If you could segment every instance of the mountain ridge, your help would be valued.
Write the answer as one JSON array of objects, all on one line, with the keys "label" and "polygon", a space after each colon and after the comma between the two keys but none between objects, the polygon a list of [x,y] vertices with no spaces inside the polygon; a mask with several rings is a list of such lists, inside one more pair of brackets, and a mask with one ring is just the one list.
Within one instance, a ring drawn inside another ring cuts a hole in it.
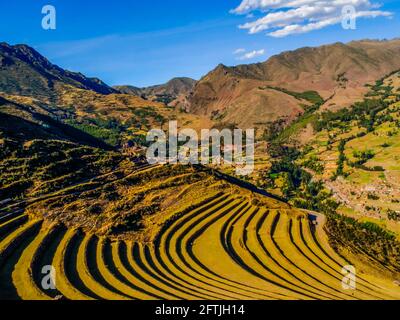
[{"label": "mountain ridge", "polygon": [[117,93],[116,91],[97,78],[90,78],[85,76],[81,73],[74,72],[66,70],[52,63],[32,47],[22,44],[12,45],[2,42],[0,45],[0,87],[4,93],[25,96],[39,95],[50,98],[54,96],[54,90],[59,85],[71,85],[78,88],[94,91],[98,93],[105,94]]},{"label": "mountain ridge", "polygon": [[[221,64],[198,81],[192,93],[188,98],[190,112],[197,114],[212,116],[218,113],[226,122],[235,123],[242,127],[254,126],[256,122],[270,122],[283,118],[289,122],[293,120],[303,102],[297,102],[279,93],[259,89],[272,86],[299,93],[311,90],[318,92],[325,100],[329,100],[322,108],[336,110],[350,105],[362,97],[367,91],[365,84],[372,84],[383,76],[400,68],[400,61],[397,57],[400,52],[400,40],[396,39],[388,41],[375,41],[369,40],[353,41],[346,44],[338,42],[331,45],[325,45],[318,47],[306,47],[295,50],[282,52],[261,63],[228,67]],[[279,108],[274,104],[285,98],[284,103]]]},{"label": "mountain ridge", "polygon": [[176,77],[163,84],[156,85],[145,87],[140,88],[135,86],[130,85],[126,85],[114,86],[113,88],[119,92],[125,94],[131,94],[139,96],[145,99],[159,102],[163,102],[166,104],[178,104],[177,100],[183,99],[190,94],[194,87],[197,81],[191,78],[185,77]]}]

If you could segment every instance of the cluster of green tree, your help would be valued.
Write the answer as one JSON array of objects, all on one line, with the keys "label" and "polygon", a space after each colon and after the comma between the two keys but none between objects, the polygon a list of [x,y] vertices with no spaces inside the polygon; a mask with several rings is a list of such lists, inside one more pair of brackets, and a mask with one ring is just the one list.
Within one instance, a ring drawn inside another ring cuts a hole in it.
[{"label": "cluster of green tree", "polygon": [[303,170],[297,165],[293,162],[286,159],[281,159],[283,160],[274,161],[270,169],[270,177],[278,177],[284,179],[284,183],[282,188],[282,192],[284,196],[288,199],[291,197],[295,196],[297,192],[303,184],[311,179],[311,175]]},{"label": "cluster of green tree", "polygon": [[327,129],[330,131],[335,128],[342,128],[350,125],[352,121],[356,121],[359,126],[367,129],[367,132],[372,132],[376,126],[384,121],[378,113],[384,110],[389,106],[388,102],[383,99],[366,99],[362,102],[358,102],[353,105],[352,108],[345,108],[335,112],[329,111],[323,112],[313,124],[316,131],[320,131]]},{"label": "cluster of green tree", "polygon": [[387,216],[389,220],[398,221],[400,221],[400,212],[399,212],[392,210],[389,209],[387,213]]},{"label": "cluster of green tree", "polygon": [[121,142],[121,135],[126,129],[125,127],[118,123],[114,120],[88,119],[74,120],[70,119],[65,122],[73,127],[86,133],[94,137],[103,141],[112,147],[116,147],[120,146]]},{"label": "cluster of green tree", "polygon": [[345,153],[344,154],[346,144],[348,140],[343,140],[343,138],[340,142],[338,147],[339,155],[337,163],[337,168],[335,174],[331,177],[332,181],[336,180],[339,176],[345,176],[344,168],[345,162],[347,159]]},{"label": "cluster of green tree", "polygon": [[[272,144],[268,151],[274,159],[268,173],[264,178],[270,187],[276,187],[279,179],[282,185],[281,188],[282,193],[287,200],[295,206],[300,208],[327,213],[335,212],[339,205],[332,199],[332,194],[325,189],[321,181],[314,181],[312,175],[303,169],[298,160],[302,153],[295,148],[276,144]],[[322,170],[315,158],[313,169]]]},{"label": "cluster of green tree", "polygon": [[89,124],[90,123],[106,129],[120,131],[122,131],[126,128],[120,122],[115,119],[109,119],[95,118],[93,118],[88,119]]},{"label": "cluster of green tree", "polygon": [[298,133],[303,129],[306,128],[309,123],[313,123],[317,117],[315,113],[321,107],[318,105],[314,105],[314,106],[307,108],[304,113],[288,126],[279,131],[271,141],[278,142],[285,142],[289,141],[291,137],[295,136]]},{"label": "cluster of green tree", "polygon": [[341,140],[338,147],[339,155],[337,163],[337,169],[335,173],[332,177],[332,181],[336,180],[340,176],[345,176],[348,174],[344,170],[344,166],[346,162],[350,167],[361,169],[366,171],[379,172],[383,172],[386,170],[381,166],[368,167],[364,165],[368,160],[372,159],[375,155],[374,150],[360,151],[354,151],[353,156],[358,160],[353,162],[348,159],[345,154],[345,147],[347,142],[355,138],[360,136],[361,134],[356,135],[358,136],[352,136],[346,139]]},{"label": "cluster of green tree", "polygon": [[355,219],[336,214],[329,214],[327,217],[327,222],[325,227],[330,237],[329,238],[333,247],[336,249],[344,248],[351,251],[356,254],[362,253],[368,255],[371,260],[395,271],[400,271],[400,244],[395,235],[383,229],[379,226],[373,223],[369,222],[362,223],[355,220]]},{"label": "cluster of green tree", "polygon": [[367,198],[371,200],[379,200],[380,198],[379,196],[373,193],[368,193]]},{"label": "cluster of green tree", "polygon": [[349,165],[352,167],[366,171],[375,172],[385,172],[386,170],[381,166],[376,166],[370,167],[363,165],[357,164],[350,162],[349,161]]},{"label": "cluster of green tree", "polygon": [[[330,130],[334,128],[342,127],[348,125],[353,121],[357,121],[358,125],[367,129],[367,132],[372,132],[376,126],[384,122],[394,122],[396,121],[392,116],[387,113],[382,113],[382,111],[388,108],[390,104],[389,98],[393,93],[393,87],[384,85],[384,77],[383,79],[378,80],[374,86],[370,86],[371,90],[364,101],[355,103],[351,108],[345,108],[335,112],[327,111],[320,114],[318,118],[313,124],[316,131],[320,131],[326,129]],[[396,101],[400,101],[400,95],[396,95]]]},{"label": "cluster of green tree", "polygon": [[287,125],[287,121],[284,119],[279,119],[275,122],[269,123],[267,129],[264,130],[263,135],[263,140],[270,142],[272,141],[275,143],[281,143],[286,141],[297,132],[302,129],[306,127],[310,123],[315,122],[318,118],[315,114],[320,108],[325,101],[316,91],[306,91],[301,93],[292,91],[278,87],[269,86],[259,89],[271,89],[279,91],[292,96],[300,100],[305,100],[313,104],[309,106],[303,104],[304,112],[297,119],[288,126]]},{"label": "cluster of green tree", "polygon": [[345,71],[344,73],[339,74],[336,79],[336,83],[337,82],[342,85],[341,86],[342,88],[346,88],[346,86],[349,80],[348,79],[346,76],[346,75]]},{"label": "cluster of green tree", "polygon": [[318,118],[316,113],[320,108],[324,101],[320,96],[317,100],[313,105],[305,107],[303,114],[299,116],[296,120],[286,127],[285,126],[286,123],[275,128],[273,128],[273,135],[267,136],[268,141],[274,141],[275,143],[279,143],[287,141],[293,135],[301,130],[301,129],[306,128],[309,123],[316,123]]},{"label": "cluster of green tree", "polygon": [[272,89],[278,91],[279,91],[292,96],[299,100],[305,100],[310,102],[313,104],[318,104],[322,105],[324,103],[324,99],[320,96],[318,92],[314,91],[296,92],[288,90],[284,88],[277,87],[271,86],[267,86],[268,89]]},{"label": "cluster of green tree", "polygon": [[330,132],[333,128],[333,126],[337,126],[337,123],[348,122],[352,120],[354,115],[351,114],[348,109],[342,109],[336,112],[333,112],[329,110],[322,113],[319,116],[313,123],[314,129],[319,132],[327,128]]},{"label": "cluster of green tree", "polygon": [[372,97],[377,96],[382,94],[387,95],[389,95],[392,91],[394,88],[391,86],[385,86],[383,80],[378,80],[375,85],[371,87],[372,90],[365,96],[370,97]]},{"label": "cluster of green tree", "polygon": [[297,192],[295,198],[290,202],[295,206],[299,208],[320,212],[326,214],[334,214],[340,205],[332,198],[332,193],[327,191],[324,187],[322,181],[314,181],[310,180],[308,181],[304,181],[302,187]]},{"label": "cluster of green tree", "polygon": [[167,105],[174,101],[174,97],[172,95],[166,94],[159,94],[158,96],[157,94],[154,100],[154,101],[162,103],[165,105]]},{"label": "cluster of green tree", "polygon": [[129,141],[134,143],[135,145],[148,147],[151,143],[146,140],[146,136],[143,134],[135,134],[129,138]]},{"label": "cluster of green tree", "polygon": [[147,108],[139,107],[141,108],[136,108],[133,110],[133,114],[137,117],[133,120],[137,123],[143,123],[145,120],[148,124],[148,119],[152,119],[160,125],[163,125],[166,121],[165,117],[160,114],[156,111],[154,107],[145,107]]},{"label": "cluster of green tree", "polygon": [[354,151],[353,154],[354,158],[356,158],[355,164],[363,165],[364,164],[375,156],[375,152],[372,150],[367,150],[365,151]]},{"label": "cluster of green tree", "polygon": [[[278,120],[268,123],[266,128],[263,133],[262,139],[269,142],[270,141],[274,141],[284,129],[286,124],[286,120],[282,119],[278,119]],[[262,125],[264,124],[259,123]]]},{"label": "cluster of green tree", "polygon": [[281,144],[275,143],[271,143],[268,149],[268,152],[270,156],[274,159],[281,158],[295,161],[296,160],[297,160],[301,153],[299,150],[293,147]]},{"label": "cluster of green tree", "polygon": [[122,146],[128,136],[130,140],[131,140],[140,145],[146,145],[145,137],[142,135],[136,135],[130,128],[149,130],[151,126],[150,119],[159,125],[163,125],[167,120],[152,107],[144,108],[141,107],[132,109],[132,117],[127,118],[124,122],[119,121],[113,118],[104,119],[99,117],[78,119],[72,116],[65,120],[65,123],[83,132],[104,142],[109,146],[118,148]]},{"label": "cluster of green tree", "polygon": [[302,164],[305,168],[311,169],[313,171],[318,174],[322,174],[324,170],[324,165],[322,164],[320,159],[316,156],[311,156],[307,158]]}]

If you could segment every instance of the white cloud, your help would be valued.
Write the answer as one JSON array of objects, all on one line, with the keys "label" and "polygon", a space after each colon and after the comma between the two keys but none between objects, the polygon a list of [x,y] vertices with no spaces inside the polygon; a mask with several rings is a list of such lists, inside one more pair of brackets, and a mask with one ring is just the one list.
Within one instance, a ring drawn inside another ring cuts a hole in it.
[{"label": "white cloud", "polygon": [[246,52],[246,49],[242,48],[240,48],[236,49],[233,53],[235,55]]},{"label": "white cloud", "polygon": [[246,53],[237,58],[239,60],[248,60],[261,56],[265,54],[265,49],[261,49],[259,50],[254,50]]},{"label": "white cloud", "polygon": [[389,17],[394,15],[390,12],[380,10],[380,5],[367,0],[269,0],[242,0],[241,4],[235,9],[231,11],[236,14],[243,14],[248,15],[255,11],[266,12],[265,16],[256,20],[240,25],[239,28],[247,30],[251,34],[267,31],[267,34],[274,37],[283,37],[293,34],[304,33],[324,28],[328,26],[341,23],[343,19],[342,9],[346,6],[352,6],[355,10],[355,18],[375,18],[379,16]]}]

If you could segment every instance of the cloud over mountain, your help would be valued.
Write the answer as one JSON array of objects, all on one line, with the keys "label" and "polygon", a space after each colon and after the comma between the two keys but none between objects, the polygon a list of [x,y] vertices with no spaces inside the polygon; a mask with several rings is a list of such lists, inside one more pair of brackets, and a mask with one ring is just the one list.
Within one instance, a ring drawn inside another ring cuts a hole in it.
[{"label": "cloud over mountain", "polygon": [[239,60],[248,60],[261,56],[265,54],[265,49],[261,49],[259,50],[254,50],[249,52],[243,53],[246,51],[242,51],[243,54],[236,59]]},{"label": "cloud over mountain", "polygon": [[343,12],[350,12],[346,9],[350,8],[355,19],[360,18],[375,18],[380,16],[389,17],[393,15],[391,12],[381,10],[381,5],[369,0],[333,0],[328,1],[322,0],[243,0],[239,6],[235,9],[231,11],[236,14],[247,14],[258,11],[264,12],[265,16],[256,20],[240,25],[239,28],[247,30],[251,34],[258,33],[264,31],[269,35],[273,37],[284,37],[293,34],[306,33],[315,30],[321,29],[332,25],[341,23],[344,17]]}]

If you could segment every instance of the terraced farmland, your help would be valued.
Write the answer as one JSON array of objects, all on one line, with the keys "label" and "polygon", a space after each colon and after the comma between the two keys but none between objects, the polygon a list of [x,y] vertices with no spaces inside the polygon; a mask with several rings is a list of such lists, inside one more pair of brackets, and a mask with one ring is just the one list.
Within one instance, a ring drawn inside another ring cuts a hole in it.
[{"label": "terraced farmland", "polygon": [[[152,243],[135,242],[126,240],[113,240],[58,225],[50,225],[40,220],[32,221],[22,214],[2,217],[0,221],[0,299],[52,299],[59,298],[84,300],[89,299],[323,299],[400,299],[400,290],[391,281],[363,273],[358,275],[357,290],[342,290],[342,267],[350,263],[336,253],[329,245],[323,229],[323,218],[318,216],[318,225],[311,224],[307,214],[299,210],[270,208],[251,204],[246,197],[222,193],[188,212],[176,216],[164,225]],[[56,290],[42,290],[42,268],[46,265],[52,265],[56,273]]]}]

